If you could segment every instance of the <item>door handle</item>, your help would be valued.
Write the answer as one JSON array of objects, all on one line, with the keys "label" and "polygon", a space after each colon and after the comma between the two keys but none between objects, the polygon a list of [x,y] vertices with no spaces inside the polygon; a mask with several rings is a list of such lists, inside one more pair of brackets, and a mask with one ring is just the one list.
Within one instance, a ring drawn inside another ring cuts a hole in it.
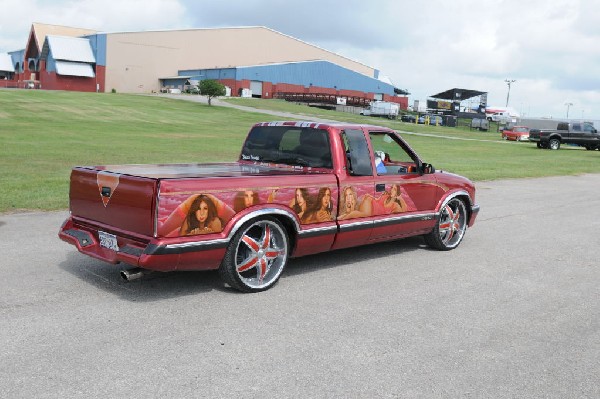
[{"label": "door handle", "polygon": [[376,184],[375,188],[376,192],[384,192],[385,190],[385,184]]}]

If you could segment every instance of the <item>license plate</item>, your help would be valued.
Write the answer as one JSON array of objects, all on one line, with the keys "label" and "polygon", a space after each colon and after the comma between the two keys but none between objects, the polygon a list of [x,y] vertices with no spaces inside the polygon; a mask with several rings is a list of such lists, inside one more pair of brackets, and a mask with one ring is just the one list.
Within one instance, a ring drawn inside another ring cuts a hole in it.
[{"label": "license plate", "polygon": [[101,231],[98,231],[98,233],[100,241],[100,246],[116,251],[119,251],[119,248],[117,244],[117,238],[115,235]]}]

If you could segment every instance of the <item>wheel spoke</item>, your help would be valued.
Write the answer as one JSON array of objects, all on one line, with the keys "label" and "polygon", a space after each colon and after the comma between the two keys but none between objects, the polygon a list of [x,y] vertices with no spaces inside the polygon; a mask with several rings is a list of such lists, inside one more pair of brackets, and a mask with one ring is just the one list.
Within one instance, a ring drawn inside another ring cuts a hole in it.
[{"label": "wheel spoke", "polygon": [[445,209],[447,213],[450,220],[453,220],[454,218],[454,213],[452,209],[449,204],[447,205],[446,205]]},{"label": "wheel spoke", "polygon": [[258,242],[251,237],[244,235],[242,239],[243,242],[254,252],[258,252],[260,248],[260,246]]},{"label": "wheel spoke", "polygon": [[271,236],[271,230],[269,226],[267,225],[266,224],[263,234],[263,236],[261,245],[261,249],[265,250],[270,246]]},{"label": "wheel spoke", "polygon": [[243,272],[257,266],[259,260],[256,254],[252,254],[249,258],[245,259],[242,263],[237,266],[237,271],[239,272]]},{"label": "wheel spoke", "polygon": [[261,258],[259,263],[260,267],[259,268],[259,273],[258,280],[261,285],[266,274],[268,270],[268,264],[265,258]]}]

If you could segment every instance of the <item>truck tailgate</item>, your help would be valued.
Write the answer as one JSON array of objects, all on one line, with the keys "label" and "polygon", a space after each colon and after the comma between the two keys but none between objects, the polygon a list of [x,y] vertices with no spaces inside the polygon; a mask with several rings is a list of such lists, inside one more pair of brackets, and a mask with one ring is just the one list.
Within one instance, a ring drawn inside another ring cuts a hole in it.
[{"label": "truck tailgate", "polygon": [[86,219],[127,231],[149,236],[154,235],[154,224],[155,194],[157,190],[157,180],[152,178],[132,176],[86,168],[77,167],[72,170],[70,186],[70,208],[72,216]]}]

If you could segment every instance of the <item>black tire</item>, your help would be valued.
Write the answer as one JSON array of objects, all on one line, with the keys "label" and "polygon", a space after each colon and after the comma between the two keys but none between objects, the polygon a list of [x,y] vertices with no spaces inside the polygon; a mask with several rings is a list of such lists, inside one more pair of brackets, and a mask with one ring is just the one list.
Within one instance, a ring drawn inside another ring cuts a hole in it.
[{"label": "black tire", "polygon": [[548,148],[552,150],[556,150],[560,149],[561,142],[560,141],[558,138],[551,138],[548,143]]},{"label": "black tire", "polygon": [[467,219],[468,215],[466,209],[465,204],[460,198],[453,198],[442,206],[438,221],[434,229],[428,234],[424,235],[425,241],[429,246],[435,249],[447,251],[456,248],[462,240],[466,231],[467,225]]},{"label": "black tire", "polygon": [[251,220],[244,224],[232,238],[227,249],[219,270],[222,280],[233,288],[243,292],[259,292],[271,288],[278,280],[287,263],[289,252],[289,238],[286,230],[277,219],[270,217]]}]

